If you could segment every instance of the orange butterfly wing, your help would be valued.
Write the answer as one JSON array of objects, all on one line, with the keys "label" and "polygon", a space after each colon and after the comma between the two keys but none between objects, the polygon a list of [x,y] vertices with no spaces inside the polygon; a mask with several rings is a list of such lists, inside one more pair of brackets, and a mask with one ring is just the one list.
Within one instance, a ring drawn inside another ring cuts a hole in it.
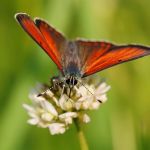
[{"label": "orange butterfly wing", "polygon": [[55,30],[43,21],[39,19],[38,19],[34,22],[27,14],[23,13],[18,13],[20,14],[16,14],[16,18],[19,23],[23,28],[37,43],[51,58],[56,64],[60,70],[62,70],[61,59],[60,52],[59,48],[61,44],[65,41],[65,38]]},{"label": "orange butterfly wing", "polygon": [[[78,48],[77,50],[81,65],[80,71],[83,77],[87,76],[102,70],[118,64],[145,56],[150,54],[150,48],[145,46],[135,45],[127,45],[119,46],[106,42],[94,42],[79,40],[78,40],[74,42],[76,43]],[[51,58],[56,64],[61,71],[63,71],[62,68],[62,59],[60,53],[64,53],[64,47],[66,43],[66,40],[63,35],[58,32],[44,21],[40,19],[36,19],[35,22],[26,14],[22,13],[20,13],[15,16],[17,20],[23,28],[38,44]],[[76,59],[78,58],[73,58]]]},{"label": "orange butterfly wing", "polygon": [[135,45],[126,45],[118,46],[110,43],[104,42],[91,42],[79,40],[77,42],[80,48],[83,52],[83,55],[86,55],[86,59],[84,60],[85,62],[82,68],[83,76],[84,77],[93,74],[97,72],[113,66],[118,64],[145,56],[150,54],[150,48],[145,46]]},{"label": "orange butterfly wing", "polygon": [[39,19],[35,19],[36,26],[37,26],[44,37],[48,44],[51,48],[52,49],[55,56],[59,56],[59,59],[61,59],[60,52],[61,51],[64,49],[64,45],[66,40],[62,34],[61,34],[57,31],[51,26],[43,20]]}]

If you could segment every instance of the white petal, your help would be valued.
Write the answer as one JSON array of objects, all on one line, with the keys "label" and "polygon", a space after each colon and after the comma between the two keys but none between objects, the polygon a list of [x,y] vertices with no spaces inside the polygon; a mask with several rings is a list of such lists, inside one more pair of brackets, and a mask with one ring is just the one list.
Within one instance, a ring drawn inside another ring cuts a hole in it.
[{"label": "white petal", "polygon": [[101,93],[102,94],[107,92],[111,87],[109,86],[104,82],[100,84],[100,85],[96,90],[97,95],[99,93]]},{"label": "white petal", "polygon": [[66,113],[59,115],[59,119],[62,121],[63,121],[67,124],[72,124],[72,118],[76,118],[78,116],[76,112],[66,112]]},{"label": "white petal", "polygon": [[100,102],[96,101],[94,102],[92,102],[90,108],[91,109],[98,109],[100,105]]},{"label": "white petal", "polygon": [[45,98],[44,97],[35,95],[33,100],[37,103],[40,103],[41,101],[45,101]]},{"label": "white petal", "polygon": [[69,117],[64,120],[67,125],[70,124],[72,124],[73,120],[71,117]]},{"label": "white petal", "polygon": [[59,118],[63,118],[62,119],[69,117],[76,118],[77,117],[77,113],[75,112],[68,112],[64,113],[60,115],[59,114]]},{"label": "white petal", "polygon": [[67,96],[66,95],[62,95],[59,100],[59,104],[62,109],[65,110],[64,103],[66,103],[67,99]]},{"label": "white petal", "polygon": [[52,121],[54,117],[54,116],[49,113],[43,113],[41,116],[41,118],[45,121]]},{"label": "white petal", "polygon": [[78,90],[78,93],[82,96],[86,96],[87,94],[87,90],[84,86],[80,86]]},{"label": "white petal", "polygon": [[74,106],[74,101],[70,99],[68,99],[68,96],[64,95],[63,94],[59,100],[59,104],[61,108],[62,109],[67,111],[71,110]]},{"label": "white petal", "polygon": [[37,116],[38,118],[37,113],[34,107],[31,106],[26,104],[23,104],[23,106],[27,111],[28,115],[32,118],[37,118]]},{"label": "white petal", "polygon": [[105,88],[107,85],[105,82],[103,82],[99,85],[99,89],[101,89],[101,90]]},{"label": "white petal", "polygon": [[86,101],[84,101],[82,105],[82,108],[86,110],[89,108],[90,104],[88,100]]},{"label": "white petal", "polygon": [[38,116],[36,112],[35,113],[31,112],[28,112],[28,115],[32,118],[37,118]]},{"label": "white petal", "polygon": [[84,114],[83,117],[83,122],[85,123],[89,123],[91,119],[90,118],[87,114]]},{"label": "white petal", "polygon": [[65,125],[61,123],[53,123],[48,126],[48,127],[52,135],[57,134],[63,134],[66,130]]},{"label": "white petal", "polygon": [[77,102],[76,101],[75,106],[76,110],[79,110],[81,108],[81,104],[83,103]]},{"label": "white petal", "polygon": [[82,97],[84,96],[81,97],[76,101],[81,103],[87,100],[87,96]]},{"label": "white petal", "polygon": [[100,101],[104,102],[108,99],[107,98],[106,94],[102,94],[104,95],[96,96],[97,101],[98,100],[102,100]]},{"label": "white petal", "polygon": [[43,101],[40,102],[40,103],[42,107],[45,111],[50,112],[52,115],[57,116],[58,114],[55,108],[52,104],[45,100]]},{"label": "white petal", "polygon": [[75,107],[77,110],[82,109],[87,110],[89,108],[92,98],[91,100],[91,96],[87,96],[89,97],[82,97],[75,103]]},{"label": "white petal", "polygon": [[25,104],[23,104],[23,107],[29,112],[35,112],[34,106],[33,108],[32,106]]},{"label": "white petal", "polygon": [[87,89],[88,92],[88,95],[92,95],[95,91],[96,90],[94,86],[95,85],[89,85],[91,86],[87,86],[88,91]]},{"label": "white petal", "polygon": [[38,127],[45,128],[47,128],[49,125],[50,124],[42,121],[39,121],[38,123]]},{"label": "white petal", "polygon": [[29,119],[27,122],[32,125],[37,125],[39,121],[39,119],[37,118],[31,118],[33,119]]},{"label": "white petal", "polygon": [[32,101],[37,103],[38,101],[39,103],[39,100],[43,99],[41,100],[45,99],[44,98],[40,96],[39,97],[37,91],[34,90],[33,89],[29,95],[29,97]]}]

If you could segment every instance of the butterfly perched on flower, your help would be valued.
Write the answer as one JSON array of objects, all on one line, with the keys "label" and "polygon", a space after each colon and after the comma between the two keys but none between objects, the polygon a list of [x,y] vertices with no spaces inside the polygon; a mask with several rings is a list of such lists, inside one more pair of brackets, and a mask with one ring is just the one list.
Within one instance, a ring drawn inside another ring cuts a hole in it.
[{"label": "butterfly perched on flower", "polygon": [[66,85],[73,86],[77,84],[80,79],[88,76],[118,64],[136,59],[150,54],[150,47],[138,45],[131,44],[127,45],[116,45],[108,42],[98,41],[92,41],[77,39],[79,40],[68,40],[59,32],[42,19],[37,18],[33,21],[30,16],[24,13],[16,13],[15,17],[24,30],[28,33],[37,44],[44,50],[57,66],[61,73],[63,77],[63,81]]}]

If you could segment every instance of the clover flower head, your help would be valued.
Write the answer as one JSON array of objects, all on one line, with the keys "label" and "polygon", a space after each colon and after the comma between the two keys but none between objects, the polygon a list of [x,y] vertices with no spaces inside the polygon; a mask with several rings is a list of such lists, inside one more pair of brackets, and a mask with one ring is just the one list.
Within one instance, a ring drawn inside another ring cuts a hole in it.
[{"label": "clover flower head", "polygon": [[30,100],[31,98],[32,103],[31,105],[25,104],[23,104],[23,106],[26,110],[30,118],[27,122],[32,125],[36,125],[42,128],[48,128],[50,132],[52,135],[57,134],[62,134],[67,130],[68,130],[70,125],[72,124],[75,119],[77,119],[81,122],[85,123],[89,123],[91,120],[88,114],[87,114],[89,110],[95,110],[99,108],[101,104],[107,100],[107,96],[106,94],[107,92],[110,88],[111,87],[104,82],[100,82],[100,83],[95,80],[91,78],[89,78],[83,83],[85,84],[78,84],[72,89],[70,97],[64,92],[63,94],[61,85],[57,85],[57,89],[53,90],[49,88],[48,87],[42,95],[41,92],[45,87],[44,85],[40,85],[38,90],[33,90],[29,95]]}]

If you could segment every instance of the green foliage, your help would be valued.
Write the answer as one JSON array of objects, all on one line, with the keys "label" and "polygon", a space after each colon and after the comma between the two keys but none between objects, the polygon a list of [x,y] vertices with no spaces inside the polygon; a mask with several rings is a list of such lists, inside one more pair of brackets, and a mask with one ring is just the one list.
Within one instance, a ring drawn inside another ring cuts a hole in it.
[{"label": "green foliage", "polygon": [[[27,96],[31,87],[33,87],[37,81],[42,82],[49,82],[49,77],[57,74],[57,68],[49,58],[17,24],[13,17],[16,12],[25,12],[34,17],[37,16],[43,18],[58,29],[62,31],[69,38],[83,37],[90,39],[105,40],[112,41],[119,44],[124,43],[141,43],[146,45],[150,45],[150,20],[149,22],[150,15],[149,11],[150,1],[146,0],[142,1],[132,0],[96,0],[92,1],[82,0],[37,0],[23,1],[15,0],[2,0],[0,6],[0,51],[0,112],[0,150],[45,150],[49,149],[54,150],[63,149],[68,150],[79,149],[79,146],[74,125],[69,131],[63,135],[55,136],[51,136],[47,130],[42,129],[30,126],[26,124],[27,116],[22,107],[22,103],[30,101]],[[141,59],[128,63],[114,67],[100,73],[102,77],[106,78],[108,82],[112,87],[109,93],[108,102],[102,105],[101,109],[90,114],[92,119],[91,123],[84,126],[84,131],[91,149],[97,150],[101,149],[106,150],[146,150],[150,149],[150,99],[150,57],[146,57]]]}]

